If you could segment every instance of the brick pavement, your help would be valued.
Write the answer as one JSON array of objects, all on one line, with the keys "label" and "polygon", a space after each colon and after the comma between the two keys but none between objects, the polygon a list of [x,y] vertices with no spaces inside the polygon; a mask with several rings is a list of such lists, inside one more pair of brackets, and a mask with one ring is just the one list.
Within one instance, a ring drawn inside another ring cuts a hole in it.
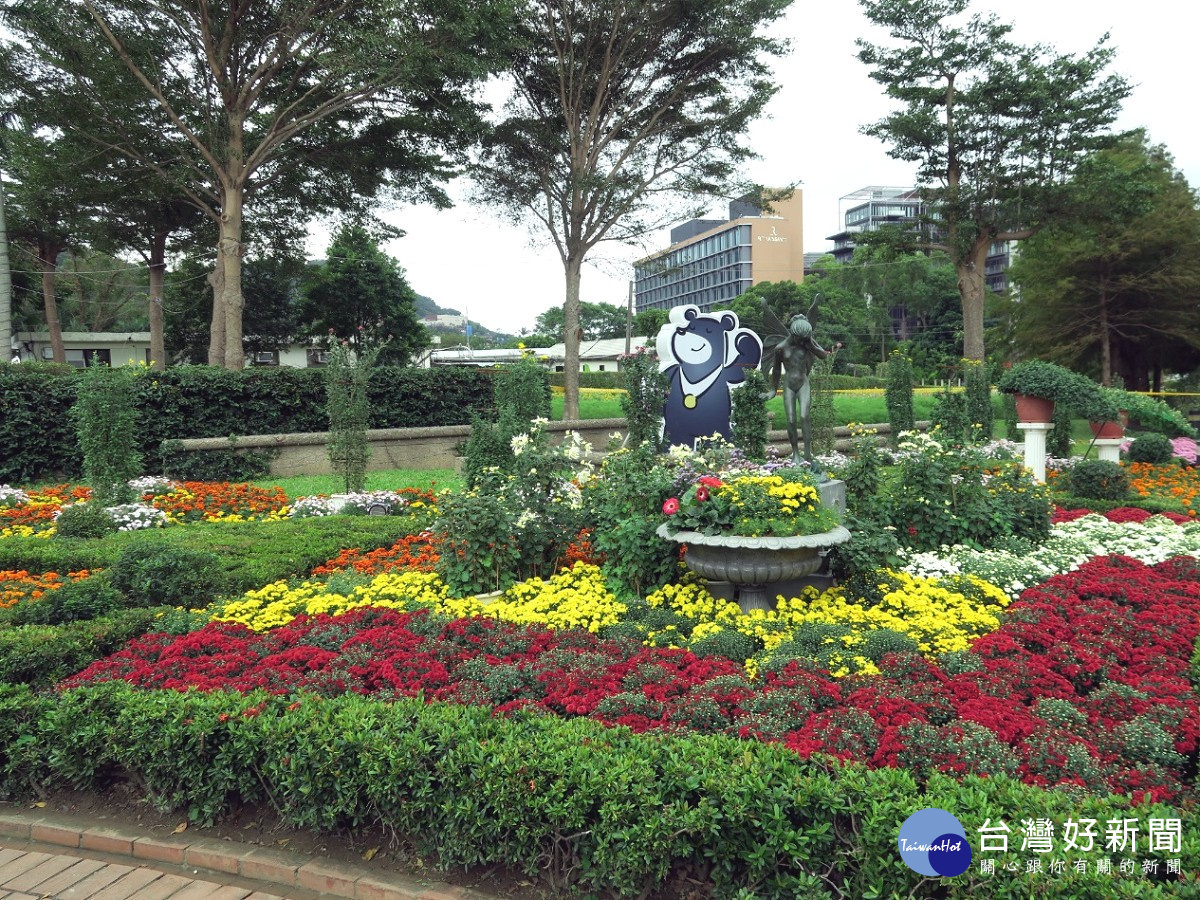
[{"label": "brick pavement", "polygon": [[225,841],[182,835],[164,836],[122,827],[110,827],[75,821],[70,816],[0,808],[0,900],[46,900],[244,900],[312,900],[329,897],[357,900],[487,900],[488,894],[384,871],[311,858],[302,854]]}]

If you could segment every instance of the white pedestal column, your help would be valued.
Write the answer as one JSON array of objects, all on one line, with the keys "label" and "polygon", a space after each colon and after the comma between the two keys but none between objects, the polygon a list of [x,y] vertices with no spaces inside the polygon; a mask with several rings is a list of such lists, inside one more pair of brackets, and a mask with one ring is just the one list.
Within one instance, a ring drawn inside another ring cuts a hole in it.
[{"label": "white pedestal column", "polygon": [[1045,483],[1046,477],[1046,433],[1053,428],[1053,423],[1018,423],[1016,427],[1024,433],[1024,465],[1032,471],[1036,483]]},{"label": "white pedestal column", "polygon": [[1123,438],[1096,438],[1093,443],[1096,449],[1098,459],[1120,463],[1120,446],[1127,440]]}]

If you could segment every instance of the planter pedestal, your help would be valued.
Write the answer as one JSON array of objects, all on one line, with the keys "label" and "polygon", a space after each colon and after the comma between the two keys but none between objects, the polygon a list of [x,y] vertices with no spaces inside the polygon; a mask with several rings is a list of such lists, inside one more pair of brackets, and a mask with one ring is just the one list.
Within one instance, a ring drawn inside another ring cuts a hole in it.
[{"label": "planter pedestal", "polygon": [[1125,442],[1125,438],[1098,438],[1094,439],[1093,443],[1096,448],[1098,459],[1119,463],[1120,461],[1120,447]]},{"label": "planter pedestal", "polygon": [[1045,483],[1046,477],[1046,439],[1047,433],[1053,426],[1050,422],[1023,423],[1019,422],[1016,427],[1024,433],[1024,464],[1033,474],[1035,481],[1040,484]]},{"label": "planter pedestal", "polygon": [[821,534],[790,537],[747,537],[728,535],[708,535],[691,531],[678,531],[672,536],[664,523],[656,530],[659,536],[688,546],[685,561],[689,568],[707,579],[731,583],[736,591],[737,601],[744,613],[754,609],[769,610],[774,608],[775,586],[811,575],[819,569],[824,561],[822,551],[849,540],[850,532],[841,525]]}]

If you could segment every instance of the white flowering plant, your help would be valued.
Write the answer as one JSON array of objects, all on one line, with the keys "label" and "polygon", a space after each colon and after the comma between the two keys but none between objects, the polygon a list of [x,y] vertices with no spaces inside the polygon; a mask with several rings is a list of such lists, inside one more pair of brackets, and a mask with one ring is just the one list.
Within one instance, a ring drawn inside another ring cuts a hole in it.
[{"label": "white flowering plant", "polygon": [[0,507],[15,507],[29,502],[29,495],[24,491],[18,488],[7,485],[0,485]]},{"label": "white flowering plant", "polygon": [[137,502],[105,507],[105,512],[112,520],[118,531],[131,531],[166,527],[169,523],[166,512],[148,504]]}]

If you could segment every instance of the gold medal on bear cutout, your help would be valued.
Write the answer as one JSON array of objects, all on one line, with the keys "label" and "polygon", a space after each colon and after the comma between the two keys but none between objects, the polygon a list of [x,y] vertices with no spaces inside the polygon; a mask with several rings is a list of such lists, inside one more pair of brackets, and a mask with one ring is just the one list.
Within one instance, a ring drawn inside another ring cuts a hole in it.
[{"label": "gold medal on bear cutout", "polygon": [[691,394],[686,394],[683,400],[683,405],[688,409],[692,409],[696,407],[697,403],[697,399],[695,395]]}]

